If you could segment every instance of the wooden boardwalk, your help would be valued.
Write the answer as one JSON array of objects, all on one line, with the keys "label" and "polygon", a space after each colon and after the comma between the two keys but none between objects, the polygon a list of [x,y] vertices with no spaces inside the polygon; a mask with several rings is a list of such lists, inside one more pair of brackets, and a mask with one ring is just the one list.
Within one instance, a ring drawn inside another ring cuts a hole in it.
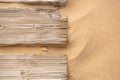
[{"label": "wooden boardwalk", "polygon": [[58,13],[56,11],[54,8],[46,9],[48,8],[42,9],[28,9],[10,8],[0,8],[0,46],[10,46],[17,45],[22,46],[20,45],[29,46],[33,46],[33,45],[37,46],[54,45],[58,45],[62,46],[67,44],[68,42],[68,37],[67,33],[68,25],[67,18],[63,17]]},{"label": "wooden boardwalk", "polygon": [[6,3],[10,2],[15,3],[24,3],[37,4],[52,4],[58,6],[62,6],[66,5],[67,1],[68,0],[0,0],[0,2]]},{"label": "wooden boardwalk", "polygon": [[36,55],[31,54],[25,55],[20,55],[4,54],[0,54],[0,80],[66,80],[67,78],[67,60],[65,55],[50,55],[52,54],[44,55],[40,55],[34,54]]}]

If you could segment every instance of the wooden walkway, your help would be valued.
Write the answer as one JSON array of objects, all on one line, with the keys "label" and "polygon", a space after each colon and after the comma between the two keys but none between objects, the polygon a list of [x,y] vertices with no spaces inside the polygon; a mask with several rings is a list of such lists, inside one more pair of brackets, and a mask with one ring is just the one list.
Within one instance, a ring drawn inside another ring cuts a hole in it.
[{"label": "wooden walkway", "polygon": [[32,45],[37,46],[42,45],[40,46],[51,45],[58,45],[62,46],[67,44],[68,42],[68,37],[67,33],[68,25],[67,18],[63,17],[58,13],[56,11],[54,8],[46,9],[48,8],[34,9],[28,9],[10,8],[0,8],[0,46],[11,46],[15,45],[34,46]]},{"label": "wooden walkway", "polygon": [[67,60],[65,55],[50,55],[52,54],[44,55],[39,55],[35,54],[35,55],[30,54],[26,55],[20,55],[4,54],[0,54],[0,80],[66,80],[67,78]]}]

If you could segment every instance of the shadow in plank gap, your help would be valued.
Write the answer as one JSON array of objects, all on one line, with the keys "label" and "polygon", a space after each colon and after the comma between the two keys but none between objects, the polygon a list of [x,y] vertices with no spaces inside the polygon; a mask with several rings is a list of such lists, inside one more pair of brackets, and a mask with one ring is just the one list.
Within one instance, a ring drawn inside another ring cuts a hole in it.
[{"label": "shadow in plank gap", "polygon": [[68,37],[67,32],[68,26],[68,22],[66,17],[62,17],[57,11],[56,13],[56,9],[52,8],[48,9],[50,8],[33,9],[28,9],[10,8],[0,8],[0,46],[11,46],[15,45],[24,46],[41,46],[52,45],[65,46],[68,42]]},{"label": "shadow in plank gap", "polygon": [[27,80],[67,80],[67,59],[65,55],[55,55],[47,54],[41,55],[43,54],[39,55],[35,54],[34,55],[32,54],[20,55],[4,54],[0,54],[0,79],[3,80],[24,80],[22,79]]}]

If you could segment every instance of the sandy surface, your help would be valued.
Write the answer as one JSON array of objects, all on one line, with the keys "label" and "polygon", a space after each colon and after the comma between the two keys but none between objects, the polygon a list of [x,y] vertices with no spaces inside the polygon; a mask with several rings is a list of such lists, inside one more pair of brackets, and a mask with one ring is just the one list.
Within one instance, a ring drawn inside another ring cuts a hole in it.
[{"label": "sandy surface", "polygon": [[[69,5],[59,10],[62,14],[68,16],[69,22],[69,45],[65,48],[51,48],[50,46],[48,52],[42,51],[42,47],[6,47],[8,48],[1,47],[0,49],[0,53],[36,53],[40,54],[43,53],[64,54],[68,55],[69,69],[69,80],[120,80],[120,57],[119,59],[120,53],[120,0],[69,0]],[[16,4],[0,4],[1,7],[27,7],[31,7],[30,5]],[[36,6],[31,6],[34,7]]]}]

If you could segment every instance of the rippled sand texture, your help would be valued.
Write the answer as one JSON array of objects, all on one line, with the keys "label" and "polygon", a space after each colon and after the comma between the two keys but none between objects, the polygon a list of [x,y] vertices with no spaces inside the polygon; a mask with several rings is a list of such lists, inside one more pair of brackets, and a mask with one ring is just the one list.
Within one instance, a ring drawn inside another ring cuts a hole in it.
[{"label": "rippled sand texture", "polygon": [[[66,54],[68,55],[69,63],[69,80],[120,80],[120,57],[119,59],[120,53],[120,0],[69,0],[69,2],[68,6],[65,7],[60,9],[59,11],[64,15],[68,16],[69,20],[69,45],[65,48],[48,48],[48,51],[46,52],[44,50],[44,48],[40,47],[10,47],[6,48],[2,47],[0,49],[0,53],[48,53],[61,54]],[[34,7],[30,5],[13,4],[9,5],[10,4],[0,4],[1,7],[5,6],[6,7]]]}]

